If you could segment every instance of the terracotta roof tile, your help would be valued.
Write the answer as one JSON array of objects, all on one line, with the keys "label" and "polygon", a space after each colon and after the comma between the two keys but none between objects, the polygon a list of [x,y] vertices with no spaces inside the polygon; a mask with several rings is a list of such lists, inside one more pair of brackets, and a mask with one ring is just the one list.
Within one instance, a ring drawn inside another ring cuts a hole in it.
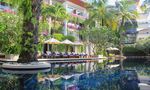
[{"label": "terracotta roof tile", "polygon": [[83,1],[79,0],[66,0],[80,6],[85,8],[85,3]]}]

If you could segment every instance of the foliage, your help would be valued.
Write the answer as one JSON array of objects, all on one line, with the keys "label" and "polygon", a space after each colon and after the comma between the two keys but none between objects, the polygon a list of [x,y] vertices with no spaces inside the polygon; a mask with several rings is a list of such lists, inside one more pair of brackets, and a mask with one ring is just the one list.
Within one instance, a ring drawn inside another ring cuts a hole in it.
[{"label": "foliage", "polygon": [[40,21],[39,24],[39,32],[42,33],[44,31],[49,30],[49,26],[47,22],[45,21]]},{"label": "foliage", "polygon": [[123,63],[124,65],[124,69],[129,69],[129,70],[134,68],[137,72],[139,76],[140,75],[145,76],[150,76],[150,66],[148,65],[146,65],[142,62],[138,63],[140,62],[125,62]]},{"label": "foliage", "polygon": [[[84,38],[84,41],[89,42],[96,45],[93,46],[99,47],[99,49],[94,47],[95,53],[100,53],[104,52],[106,47],[108,47],[107,45],[111,46],[114,45],[116,47],[120,47],[118,46],[122,43],[119,43],[126,37],[121,34],[125,32],[125,30],[126,30],[130,28],[135,28],[138,26],[136,25],[135,27],[135,23],[131,20],[135,20],[138,14],[137,13],[135,10],[130,10],[130,7],[135,3],[134,1],[122,0],[118,2],[116,7],[112,8],[107,5],[107,1],[109,0],[94,0],[91,7],[88,8],[89,14],[89,19],[87,19],[84,23],[86,26],[86,28],[85,28],[89,34],[85,34],[86,38]],[[106,31],[101,31],[99,30],[94,32],[93,30],[93,26],[98,27],[96,28],[101,28],[105,27]],[[132,25],[128,25],[124,23],[128,22]],[[99,43],[99,45],[94,44],[96,43]],[[104,39],[107,38],[108,38],[108,40]],[[81,33],[83,33],[82,31]],[[100,34],[101,33],[103,34]]]},{"label": "foliage", "polygon": [[75,41],[75,37],[70,35],[66,35],[68,36],[64,36],[63,40],[67,39],[73,42]]},{"label": "foliage", "polygon": [[21,14],[23,19],[22,20],[22,25],[20,25],[20,27],[22,30],[21,39],[19,43],[21,47],[20,55],[18,61],[18,62],[23,63],[31,62],[33,61],[37,61],[37,51],[38,37],[39,21],[40,12],[41,6],[41,1],[43,0],[5,0],[14,7],[17,11],[16,15],[17,15]]},{"label": "foliage", "polygon": [[89,11],[89,20],[88,18],[85,22],[85,25],[88,25],[90,27],[96,26],[97,27],[105,26],[110,29],[112,30],[116,30],[118,26],[118,20],[116,14],[116,13],[113,9],[109,9],[107,6],[107,0],[94,0],[93,4],[92,2],[92,7],[88,9]]},{"label": "foliage", "polygon": [[83,37],[86,41],[91,43],[94,44],[94,50],[96,51],[92,51],[97,55],[100,54],[104,54],[105,51],[107,47],[113,46],[114,44],[113,43],[115,40],[115,36],[113,35],[115,35],[113,31],[110,30],[106,27],[102,27],[100,28],[92,28],[88,30],[82,31],[82,35]]},{"label": "foliage", "polygon": [[49,16],[53,18],[51,19],[57,19],[55,20],[59,19],[57,20],[63,20],[68,18],[69,17],[68,14],[67,15],[65,8],[61,5],[63,4],[57,3],[54,5],[44,5],[43,3],[42,11],[42,15],[45,17],[49,17]]},{"label": "foliage", "polygon": [[[58,21],[61,21],[65,19],[68,19],[69,17],[69,16],[66,11],[62,4],[58,3],[54,4],[56,5],[47,5],[43,4],[42,9],[42,14],[43,18],[46,18],[44,19],[51,17],[52,19],[52,24],[51,22],[52,26],[51,24],[52,30],[57,30],[60,28],[61,24],[62,23]],[[52,31],[54,32],[56,31]]]},{"label": "foliage", "polygon": [[84,20],[77,17],[70,17],[69,20],[70,22],[77,23],[83,23],[84,21]]},{"label": "foliage", "polygon": [[147,39],[137,41],[137,44],[136,42],[135,47],[139,50],[140,50],[146,54],[149,55],[150,53],[150,36],[149,38],[145,38]]},{"label": "foliage", "polygon": [[22,26],[22,18],[19,16],[7,13],[1,12],[0,13],[0,35],[1,33],[0,38],[0,52],[8,54],[19,54],[20,50],[20,46],[19,44],[21,36],[21,29],[23,29],[19,26]]},{"label": "foliage", "polygon": [[123,50],[124,53],[128,55],[149,55],[150,53],[150,38],[145,38],[147,39],[140,40],[135,43],[136,44],[130,45],[126,45]]},{"label": "foliage", "polygon": [[132,26],[125,26],[125,23],[128,22],[131,24],[133,24],[132,20],[135,20],[138,15],[137,11],[135,10],[130,10],[130,8],[134,3],[135,5],[135,1],[121,0],[122,1],[118,2],[118,7],[117,5],[118,9],[118,14],[117,15],[119,20],[121,20],[120,23],[118,31],[119,34],[127,29],[127,27],[129,28]]},{"label": "foliage", "polygon": [[124,46],[123,51],[124,55],[137,55],[135,56],[140,55],[145,55],[145,53],[137,48],[135,45],[125,45],[125,48]]},{"label": "foliage", "polygon": [[60,41],[62,41],[64,37],[64,35],[62,34],[56,33],[52,36],[55,36],[53,37]]},{"label": "foliage", "polygon": [[19,85],[18,78],[14,76],[4,75],[1,76],[0,74],[0,77],[2,77],[0,81],[0,90],[19,90]]}]

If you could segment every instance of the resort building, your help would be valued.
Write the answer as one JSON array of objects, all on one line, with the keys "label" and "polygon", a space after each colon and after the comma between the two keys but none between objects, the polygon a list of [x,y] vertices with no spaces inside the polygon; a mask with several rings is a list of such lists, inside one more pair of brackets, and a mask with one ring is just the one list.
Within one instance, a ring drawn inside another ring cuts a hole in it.
[{"label": "resort building", "polygon": [[149,37],[150,37],[150,28],[146,28],[148,29],[143,29],[139,31],[138,30],[137,36],[137,40],[136,38],[137,42],[139,40],[145,39]]},{"label": "resort building", "polygon": [[85,4],[86,0],[46,0],[44,1],[50,5],[54,5],[57,1],[58,2],[62,3],[67,12],[71,17],[73,19],[77,21],[75,22],[74,22],[70,20],[71,21],[64,20],[64,24],[62,25],[64,25],[63,32],[64,35],[70,35],[75,36],[77,40],[80,40],[78,33],[79,29],[80,31],[83,25],[82,22],[83,21],[88,18],[88,13],[86,9]]},{"label": "resort building", "polygon": [[8,4],[4,2],[0,1],[0,11],[9,13],[14,14],[15,14],[15,9],[12,9],[11,5]]},{"label": "resort building", "polygon": [[137,32],[138,30],[136,41],[150,37],[150,9],[149,8],[150,4],[149,0],[145,0],[145,2],[141,3],[139,7],[145,7],[148,9],[145,11],[139,12],[139,15],[137,19],[138,25],[138,27]]},{"label": "resort building", "polygon": [[[89,17],[89,14],[86,8],[86,3],[88,3],[91,1],[87,0],[44,0],[44,2],[50,5],[54,5],[57,2],[61,3],[64,7],[69,15],[71,16],[71,20],[64,20],[63,23],[63,28],[62,32],[65,36],[70,35],[75,37],[76,41],[80,42],[82,41],[82,37],[79,35],[79,31],[83,29],[81,28],[85,26],[81,23]],[[84,53],[90,54],[88,53],[92,52],[90,48],[90,52],[89,50],[90,46],[86,45],[85,46]],[[74,51],[77,52],[77,47],[74,47]],[[51,18],[49,18],[50,24],[51,26]]]}]

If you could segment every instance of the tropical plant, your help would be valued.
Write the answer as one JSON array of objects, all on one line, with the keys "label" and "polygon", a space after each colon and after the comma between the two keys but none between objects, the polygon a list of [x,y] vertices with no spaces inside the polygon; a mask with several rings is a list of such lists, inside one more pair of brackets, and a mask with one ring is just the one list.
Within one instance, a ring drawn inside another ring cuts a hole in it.
[{"label": "tropical plant", "polygon": [[73,42],[75,41],[75,37],[70,35],[66,35],[68,36],[64,36],[63,40],[67,39]]},{"label": "tropical plant", "polygon": [[94,45],[93,50],[95,51],[93,51],[95,55],[101,54],[105,54],[104,53],[107,47],[113,46],[114,44],[113,43],[115,39],[115,37],[113,33],[114,33],[114,32],[110,30],[106,27],[103,27],[99,28],[92,28],[88,30],[82,32],[83,39],[86,41],[87,40]]},{"label": "tropical plant", "polygon": [[[107,2],[107,0],[94,0],[91,6],[91,7],[88,8],[89,14],[89,18],[86,20],[85,20],[84,24],[86,25],[85,30],[86,28],[87,32],[90,32],[90,30],[90,28],[92,32],[93,28],[94,30],[93,26],[97,27],[98,30],[99,28],[98,32],[100,32],[100,28],[106,27],[104,28],[107,29],[108,32],[115,31],[117,30],[118,26],[119,19],[118,21],[117,17],[116,13],[117,15],[117,13],[115,9],[108,7]],[[94,36],[95,33],[97,36],[95,40],[93,41],[98,40],[97,45],[98,43],[98,42],[101,43],[103,42],[104,44],[104,42],[106,43],[107,42],[108,44],[107,39],[106,42],[104,41],[100,42],[99,41],[100,41],[101,37],[101,36],[97,34],[99,33],[94,32],[96,33],[91,32],[91,33],[88,34],[90,34]],[[115,44],[114,45],[118,44],[118,40],[115,36],[113,41],[115,42],[110,42],[111,43]],[[92,41],[87,39],[89,39],[92,37],[90,37],[85,38],[88,40],[83,40],[87,42]],[[103,51],[101,50],[99,50],[102,54],[102,52],[104,52],[105,49],[102,47],[99,48],[104,49]],[[113,34],[113,36],[116,34],[112,33],[111,37]],[[95,49],[97,52],[98,50]],[[92,42],[91,42],[92,44],[94,43]]]},{"label": "tropical plant", "polygon": [[138,56],[142,55],[142,56],[146,54],[141,50],[137,48],[135,44],[132,45],[125,45],[123,49],[123,52],[125,56],[129,56],[127,55],[131,56],[129,55],[137,56],[138,54]]},{"label": "tropical plant", "polygon": [[22,20],[21,16],[13,14],[2,12],[0,12],[0,35],[1,33],[0,38],[0,51],[1,53],[10,54],[19,54],[20,52],[20,45],[17,43],[20,42],[21,30],[23,28],[19,27],[22,25]]},{"label": "tropical plant", "polygon": [[[119,1],[117,5],[118,9],[118,14],[117,12],[118,18],[116,19],[120,20],[120,22],[118,26],[119,26],[118,30],[117,34],[118,32],[118,36],[121,40],[120,36],[122,32],[126,32],[124,31],[130,28],[132,28],[132,26],[136,28],[138,26],[136,25],[135,25],[133,20],[135,20],[138,15],[137,11],[135,10],[130,10],[131,6],[135,4],[135,1],[121,0],[120,3]],[[125,23],[130,23],[130,25],[125,25]]]},{"label": "tropical plant", "polygon": [[60,41],[62,41],[64,37],[64,35],[62,34],[56,33],[52,36],[55,36],[53,37]]},{"label": "tropical plant", "polygon": [[6,2],[10,3],[12,5],[16,8],[18,13],[16,14],[21,14],[23,18],[23,25],[19,27],[22,27],[22,33],[20,45],[21,45],[21,50],[20,55],[18,61],[18,62],[25,63],[31,62],[33,61],[37,61],[37,51],[38,37],[39,21],[40,14],[41,8],[41,1],[43,0],[6,0]]},{"label": "tropical plant", "polygon": [[91,7],[87,10],[89,10],[89,19],[86,20],[85,23],[87,26],[91,27],[95,26],[96,27],[106,26],[112,30],[116,30],[117,29],[118,21],[116,18],[116,13],[114,9],[113,8],[109,8],[107,5],[107,0],[94,0],[93,4],[92,2],[92,7]]},{"label": "tropical plant", "polygon": [[150,36],[149,38],[145,38],[147,39],[137,41],[137,44],[136,42],[135,47],[139,50],[140,50],[146,54],[147,55],[149,55],[150,53]]},{"label": "tropical plant", "polygon": [[19,87],[22,87],[20,86],[19,85],[18,77],[17,77],[13,75],[4,75],[0,74],[1,79],[0,82],[0,90],[19,90]]},{"label": "tropical plant", "polygon": [[66,11],[64,7],[61,5],[63,4],[57,3],[54,5],[43,5],[42,11],[42,15],[44,18],[51,17],[52,19],[52,23],[53,21],[52,26],[52,33],[55,33],[55,30],[59,28],[56,26],[61,26],[58,24],[61,24],[60,20],[61,21],[65,20],[63,19],[68,19],[69,17],[69,16]]}]

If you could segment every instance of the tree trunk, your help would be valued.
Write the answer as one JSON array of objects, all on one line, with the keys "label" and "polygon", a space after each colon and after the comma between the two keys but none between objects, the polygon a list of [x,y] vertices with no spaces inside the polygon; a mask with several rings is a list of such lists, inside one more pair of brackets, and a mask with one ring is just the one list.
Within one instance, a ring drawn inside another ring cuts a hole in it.
[{"label": "tree trunk", "polygon": [[38,42],[38,34],[39,18],[41,10],[41,1],[43,0],[31,0],[31,11],[31,15],[29,15],[30,13],[28,9],[29,9],[28,6],[30,7],[30,5],[27,3],[30,2],[30,1],[24,0],[22,4],[22,8],[21,8],[22,10],[24,19],[23,20],[23,30],[22,39],[21,44],[20,42],[22,48],[20,49],[22,49],[18,60],[19,63],[26,63],[34,61],[37,61],[37,47],[36,49]]}]

